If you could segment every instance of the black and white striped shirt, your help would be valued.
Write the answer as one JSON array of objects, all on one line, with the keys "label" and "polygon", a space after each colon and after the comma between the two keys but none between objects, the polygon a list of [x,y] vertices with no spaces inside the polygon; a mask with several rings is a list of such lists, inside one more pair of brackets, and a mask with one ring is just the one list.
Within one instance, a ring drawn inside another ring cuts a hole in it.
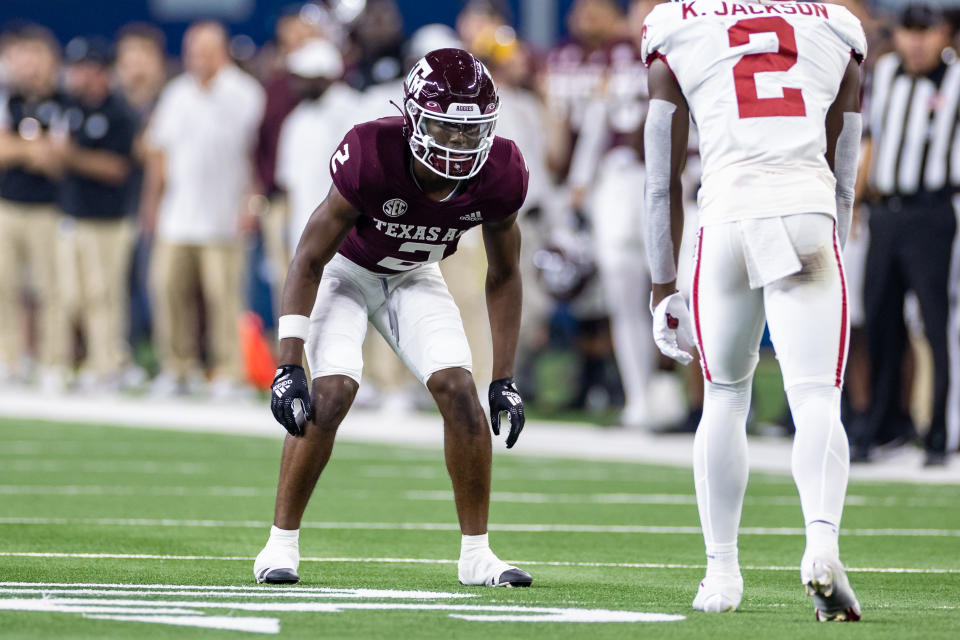
[{"label": "black and white striped shirt", "polygon": [[958,103],[960,99],[960,63],[943,62],[926,76],[913,76],[906,73],[897,54],[891,53],[880,58],[875,65],[866,123],[873,142],[869,181],[872,188],[882,196],[907,195],[960,187],[960,137],[958,133]]}]

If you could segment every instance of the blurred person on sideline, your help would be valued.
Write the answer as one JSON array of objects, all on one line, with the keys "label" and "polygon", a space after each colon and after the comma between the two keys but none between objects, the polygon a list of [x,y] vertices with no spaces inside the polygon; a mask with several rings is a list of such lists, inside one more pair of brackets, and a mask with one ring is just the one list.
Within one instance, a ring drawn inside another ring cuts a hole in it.
[{"label": "blurred person on sideline", "polygon": [[347,59],[345,81],[358,90],[363,90],[368,87],[401,77],[403,73],[403,60],[404,32],[402,15],[395,0],[367,0],[366,7],[352,25],[350,36],[350,44],[345,55]]},{"label": "blurred person on sideline", "polygon": [[0,267],[0,381],[26,382],[31,376],[31,362],[28,356],[26,322],[27,313],[22,296],[22,286],[28,273],[35,306],[34,350],[39,381],[44,390],[59,391],[66,385],[67,348],[62,329],[63,318],[57,280],[56,251],[52,250],[58,238],[61,212],[57,204],[59,179],[62,167],[54,148],[51,131],[62,126],[66,96],[58,87],[60,48],[52,32],[40,26],[26,24],[4,38],[4,58],[7,63],[9,94],[0,108]]},{"label": "blurred person on sideline", "polygon": [[[577,389],[568,405],[570,409],[596,409],[619,404],[623,394],[614,364],[614,347],[609,311],[601,278],[596,277],[596,252],[592,244],[592,230],[586,209],[587,193],[585,189],[574,188],[571,172],[572,162],[579,144],[588,106],[601,91],[611,65],[610,55],[615,44],[626,42],[627,28],[623,8],[617,0],[574,0],[566,17],[570,37],[556,45],[547,53],[541,85],[550,117],[547,121],[552,142],[548,157],[556,186],[546,208],[551,230],[550,244],[569,259],[569,266],[578,265],[574,270],[594,274],[583,279],[575,296],[567,300],[564,305],[573,323],[573,341],[579,362]],[[559,296],[566,299],[571,292],[563,292]]]},{"label": "blurred person on sideline", "polygon": [[853,461],[869,461],[872,448],[880,444],[909,442],[915,436],[915,427],[901,400],[904,355],[908,346],[903,304],[908,291],[915,294],[922,318],[923,332],[931,347],[934,372],[932,418],[924,443],[927,466],[943,466],[948,452],[957,448],[960,426],[956,420],[958,397],[950,394],[952,378],[960,374],[957,332],[947,332],[950,319],[950,297],[958,285],[949,278],[957,224],[956,195],[960,182],[956,161],[958,141],[950,138],[958,125],[960,70],[952,44],[953,30],[939,7],[923,2],[911,2],[904,7],[894,34],[895,51],[876,60],[867,115],[867,134],[869,138],[869,189],[873,201],[869,208],[869,237],[864,292],[867,344],[871,369],[871,406],[865,420],[850,424]]},{"label": "blurred person on sideline", "polygon": [[[614,0],[575,0],[567,17],[567,24],[570,35],[568,39],[559,43],[548,52],[544,71],[545,75],[544,90],[546,104],[564,124],[562,147],[564,151],[555,157],[553,170],[557,184],[565,184],[568,174],[574,146],[582,125],[587,107],[599,90],[604,80],[608,62],[607,46],[625,35],[625,25],[620,4]],[[574,207],[580,203],[574,202]]]},{"label": "blurred person on sideline", "polygon": [[[607,47],[608,62],[602,81],[586,108],[571,165],[569,180],[574,206],[583,209],[588,217],[602,286],[609,315],[616,359],[624,389],[625,403],[620,419],[621,425],[633,427],[650,424],[651,416],[647,387],[656,365],[655,347],[651,338],[652,320],[645,300],[636,293],[638,287],[645,288],[649,280],[642,235],[643,202],[626,196],[634,185],[642,183],[645,176],[640,139],[647,108],[647,73],[638,48],[630,38],[616,38]],[[652,0],[634,0],[630,5],[630,22],[639,26],[656,3]]]},{"label": "blurred person on sideline", "polygon": [[[467,0],[457,16],[455,23],[456,32],[461,41],[469,48],[489,49],[491,45],[490,40],[499,28],[510,25],[512,17],[508,5],[501,0]],[[508,43],[505,37],[503,43]]]},{"label": "blurred person on sideline", "polygon": [[542,126],[547,116],[545,108],[538,94],[529,88],[534,65],[532,52],[507,23],[503,13],[492,15],[488,0],[478,0],[468,4],[458,17],[457,24],[461,35],[475,34],[469,47],[487,66],[499,90],[502,102],[497,132],[516,143],[524,157],[529,173],[527,197],[517,219],[524,241],[521,246],[520,269],[525,286],[517,360],[518,386],[527,402],[535,402],[538,392],[535,371],[537,358],[549,344],[549,321],[555,305],[538,279],[533,257],[549,237],[549,224],[543,211],[550,189],[550,177],[547,165],[548,130]]},{"label": "blurred person on sideline", "polygon": [[296,89],[296,79],[289,70],[288,57],[318,35],[318,27],[306,19],[305,6],[294,5],[285,9],[277,20],[274,41],[261,49],[261,55],[272,55],[271,70],[264,79],[266,98],[264,114],[260,124],[254,154],[258,190],[266,199],[259,202],[260,227],[270,270],[269,278],[274,306],[279,305],[284,276],[294,247],[288,244],[290,219],[289,201],[276,182],[278,143],[284,121],[304,97]]},{"label": "blurred person on sideline", "polygon": [[127,286],[133,234],[129,216],[127,183],[133,164],[133,146],[138,127],[137,118],[123,98],[111,89],[112,50],[109,43],[99,37],[72,39],[65,49],[71,100],[65,113],[66,133],[56,138],[55,151],[63,170],[60,201],[65,217],[62,230],[59,275],[66,321],[64,329],[71,336],[74,318],[79,319],[85,341],[85,359],[80,368],[78,383],[82,390],[107,390],[123,388],[125,371],[130,362],[127,334],[128,301]]},{"label": "blurred person on sideline", "polygon": [[242,391],[238,320],[242,310],[243,239],[251,224],[249,203],[253,176],[252,153],[264,106],[264,91],[258,82],[232,64],[228,55],[227,32],[220,23],[199,21],[188,28],[183,44],[185,72],[167,84],[156,107],[146,135],[148,150],[141,218],[144,229],[155,234],[151,271],[155,313],[155,341],[162,370],[151,387],[157,395],[179,394],[204,381],[199,367],[197,288],[202,292],[211,394],[219,399],[233,397]]},{"label": "blurred person on sideline", "polygon": [[[143,186],[146,149],[143,133],[168,77],[165,36],[157,27],[144,23],[131,23],[121,28],[117,35],[114,71],[118,89],[137,117],[137,132],[133,149],[133,163],[127,183],[128,192],[127,208],[131,216],[136,216],[139,211]],[[132,257],[129,289],[129,341],[135,353],[141,348],[152,343],[152,316],[150,308],[148,280],[151,244],[149,235],[137,233]],[[128,369],[127,383],[136,387],[135,369]]]},{"label": "blurred person on sideline", "polygon": [[353,125],[360,94],[341,81],[344,68],[341,54],[333,44],[321,39],[314,39],[287,55],[287,67],[293,79],[293,88],[300,101],[283,123],[277,148],[276,183],[286,191],[289,200],[290,214],[286,232],[287,262],[295,249],[309,217],[326,195],[333,183],[328,171],[329,159],[346,133]]}]

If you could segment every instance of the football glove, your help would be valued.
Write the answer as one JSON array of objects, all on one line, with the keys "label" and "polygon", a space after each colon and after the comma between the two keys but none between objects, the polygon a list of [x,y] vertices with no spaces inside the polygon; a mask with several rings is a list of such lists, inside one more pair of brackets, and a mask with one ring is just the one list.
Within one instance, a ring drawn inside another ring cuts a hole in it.
[{"label": "football glove", "polygon": [[687,351],[696,345],[693,330],[693,323],[685,300],[680,293],[676,292],[665,298],[653,309],[651,300],[651,309],[653,316],[653,335],[655,342],[661,353],[675,360],[683,365],[687,365],[693,360],[693,356]]},{"label": "football glove", "polygon": [[506,441],[506,448],[512,448],[516,442],[524,426],[525,421],[523,403],[513,378],[504,378],[491,382],[488,393],[492,430],[495,435],[500,435],[500,413],[507,413],[510,421],[510,429]]},{"label": "football glove", "polygon": [[288,364],[278,367],[271,388],[271,410],[276,420],[293,436],[299,436],[303,435],[306,422],[313,419],[313,411],[308,384],[304,370],[301,366]]}]

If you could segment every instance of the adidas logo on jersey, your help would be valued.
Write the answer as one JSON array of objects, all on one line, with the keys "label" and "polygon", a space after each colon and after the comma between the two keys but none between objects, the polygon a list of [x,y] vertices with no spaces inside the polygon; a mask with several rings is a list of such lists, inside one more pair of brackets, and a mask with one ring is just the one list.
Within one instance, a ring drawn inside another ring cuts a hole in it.
[{"label": "adidas logo on jersey", "polygon": [[471,222],[482,222],[482,217],[480,211],[476,211],[469,214],[463,215],[458,219]]}]

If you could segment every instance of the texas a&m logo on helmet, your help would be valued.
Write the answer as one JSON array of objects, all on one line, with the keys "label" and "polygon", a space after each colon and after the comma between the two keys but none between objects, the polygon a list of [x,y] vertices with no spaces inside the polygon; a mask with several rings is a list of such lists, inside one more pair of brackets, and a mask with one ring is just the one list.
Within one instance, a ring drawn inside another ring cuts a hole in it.
[{"label": "texas a&m logo on helmet", "polygon": [[460,49],[447,48],[430,52],[411,69],[404,82],[404,111],[410,147],[416,159],[438,174],[447,178],[461,180],[475,176],[481,169],[488,156],[494,140],[494,129],[499,113],[499,99],[496,87],[487,68],[471,54]]}]

